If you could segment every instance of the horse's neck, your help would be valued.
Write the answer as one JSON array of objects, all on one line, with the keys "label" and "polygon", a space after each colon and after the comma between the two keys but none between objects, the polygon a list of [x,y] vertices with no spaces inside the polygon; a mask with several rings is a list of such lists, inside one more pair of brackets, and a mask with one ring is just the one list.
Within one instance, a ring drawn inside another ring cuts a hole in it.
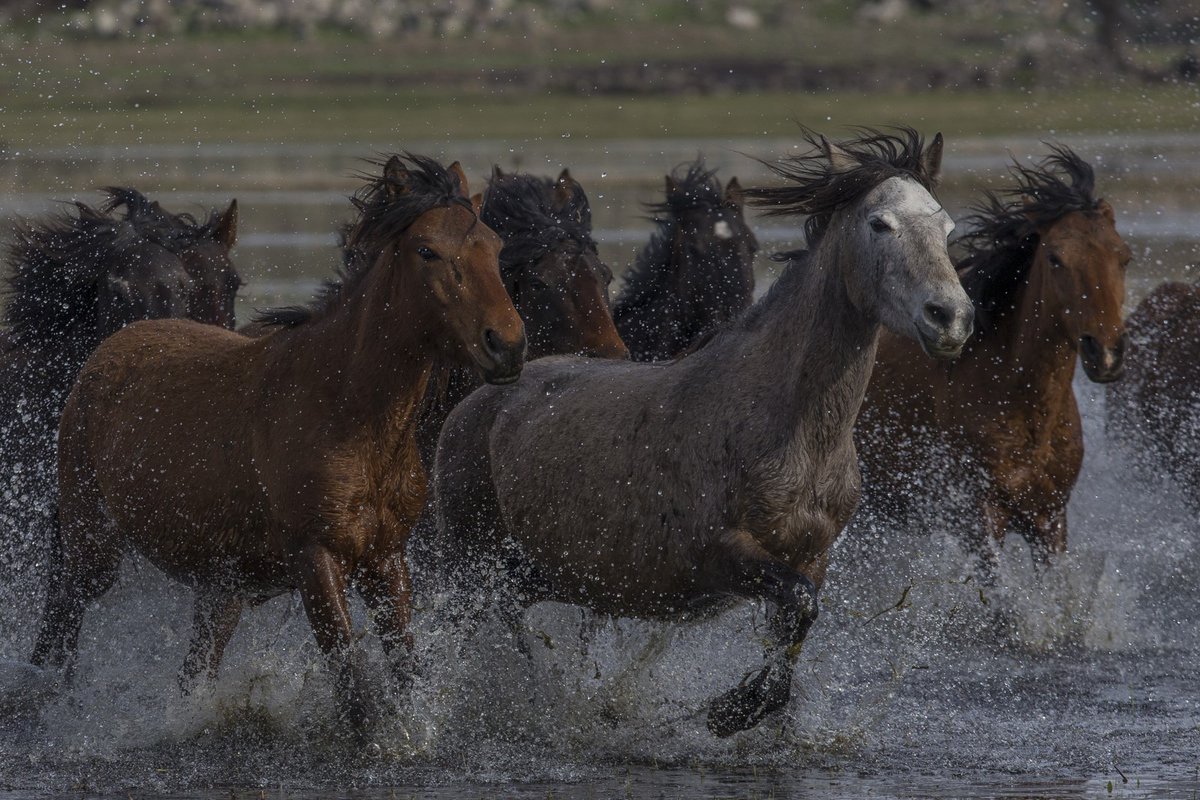
[{"label": "horse's neck", "polygon": [[[419,308],[414,303],[390,304],[389,292],[374,283],[388,270],[377,270],[365,279],[329,315],[295,329],[285,346],[290,347],[298,369],[311,373],[304,376],[322,394],[329,393],[336,397],[337,408],[326,411],[337,414],[350,426],[370,429],[390,439],[412,435],[413,418],[425,391],[435,358],[434,346],[422,332],[427,329]],[[381,449],[387,449],[389,442],[380,442]]]},{"label": "horse's neck", "polygon": [[[1073,378],[1077,353],[1075,345],[1062,324],[1060,310],[1050,305],[1044,270],[1031,270],[1029,278],[1016,292],[1011,308],[998,320],[995,331],[981,350],[989,367],[983,370],[994,381],[999,380],[1004,390],[1001,394],[1007,398],[1027,398],[1032,402],[1041,403],[1047,396],[1061,393],[1064,386],[1069,387]],[[995,369],[996,364],[1003,365],[1001,370]]]},{"label": "horse's neck", "polygon": [[845,252],[831,234],[804,263],[791,263],[757,314],[739,355],[741,363],[730,370],[731,390],[742,394],[756,412],[752,423],[763,443],[805,452],[808,458],[827,453],[848,442],[873,366],[879,324],[852,305],[848,296],[842,260]]}]

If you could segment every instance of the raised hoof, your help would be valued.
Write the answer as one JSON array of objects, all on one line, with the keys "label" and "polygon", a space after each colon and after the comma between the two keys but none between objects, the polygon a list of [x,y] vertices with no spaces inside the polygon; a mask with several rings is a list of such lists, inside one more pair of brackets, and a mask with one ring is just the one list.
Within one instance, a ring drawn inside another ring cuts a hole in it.
[{"label": "raised hoof", "polygon": [[711,703],[706,725],[713,735],[723,738],[754,727],[767,715],[785,705],[790,698],[791,672],[778,666],[764,668],[751,680],[723,694]]}]

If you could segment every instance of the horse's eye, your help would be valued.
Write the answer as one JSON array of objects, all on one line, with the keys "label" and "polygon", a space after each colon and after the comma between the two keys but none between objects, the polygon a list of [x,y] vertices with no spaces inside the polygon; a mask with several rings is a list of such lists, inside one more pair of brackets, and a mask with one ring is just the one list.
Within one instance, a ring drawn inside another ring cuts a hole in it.
[{"label": "horse's eye", "polygon": [[422,257],[426,261],[432,261],[438,259],[437,253],[427,246],[421,246],[417,248],[417,254]]},{"label": "horse's eye", "polygon": [[1061,268],[1063,265],[1063,263],[1059,257],[1055,254],[1051,254],[1048,256],[1048,260],[1051,266],[1055,268]]},{"label": "horse's eye", "polygon": [[870,219],[869,224],[872,230],[877,233],[885,233],[893,230],[892,226],[882,218],[876,217]]}]

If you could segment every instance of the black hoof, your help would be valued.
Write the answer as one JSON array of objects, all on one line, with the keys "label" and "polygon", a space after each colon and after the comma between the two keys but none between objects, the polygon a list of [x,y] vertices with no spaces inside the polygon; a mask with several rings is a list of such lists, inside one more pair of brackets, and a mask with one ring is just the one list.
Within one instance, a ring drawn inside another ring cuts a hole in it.
[{"label": "black hoof", "polygon": [[765,668],[751,680],[725,693],[712,702],[707,719],[707,727],[712,734],[722,738],[754,727],[767,715],[785,705],[790,698],[791,672],[777,666]]}]

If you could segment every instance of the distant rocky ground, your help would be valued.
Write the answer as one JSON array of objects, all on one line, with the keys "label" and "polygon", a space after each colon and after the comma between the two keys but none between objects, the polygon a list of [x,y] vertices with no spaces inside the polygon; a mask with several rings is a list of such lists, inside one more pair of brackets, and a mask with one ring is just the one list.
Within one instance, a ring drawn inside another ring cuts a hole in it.
[{"label": "distant rocky ground", "polygon": [[[834,12],[829,4],[766,0],[479,0],[39,0],[0,0],[0,26],[36,25],[63,35],[87,38],[156,36],[221,31],[288,31],[301,38],[330,28],[375,40],[414,38],[470,39],[499,30],[531,38],[577,27],[683,23],[747,31],[767,27],[805,31],[814,15],[837,16],[839,24],[879,30],[908,17],[924,15],[933,23],[948,19],[971,21],[979,41],[1003,42],[985,57],[949,56],[922,60],[930,66],[900,68],[867,51],[851,66],[752,53],[675,62],[665,59],[546,69],[533,66],[491,70],[484,80],[496,86],[557,90],[580,94],[847,89],[906,90],[952,86],[957,88],[1012,86],[1032,79],[1041,86],[1119,71],[1149,80],[1196,80],[1200,73],[1197,45],[1200,23],[1194,0],[851,0]],[[387,83],[453,84],[464,76],[447,71],[417,75],[380,75]],[[1146,67],[1129,51],[1145,45],[1176,50],[1180,54]],[[995,30],[999,19],[1020,19],[1026,32],[1017,36]]]}]

